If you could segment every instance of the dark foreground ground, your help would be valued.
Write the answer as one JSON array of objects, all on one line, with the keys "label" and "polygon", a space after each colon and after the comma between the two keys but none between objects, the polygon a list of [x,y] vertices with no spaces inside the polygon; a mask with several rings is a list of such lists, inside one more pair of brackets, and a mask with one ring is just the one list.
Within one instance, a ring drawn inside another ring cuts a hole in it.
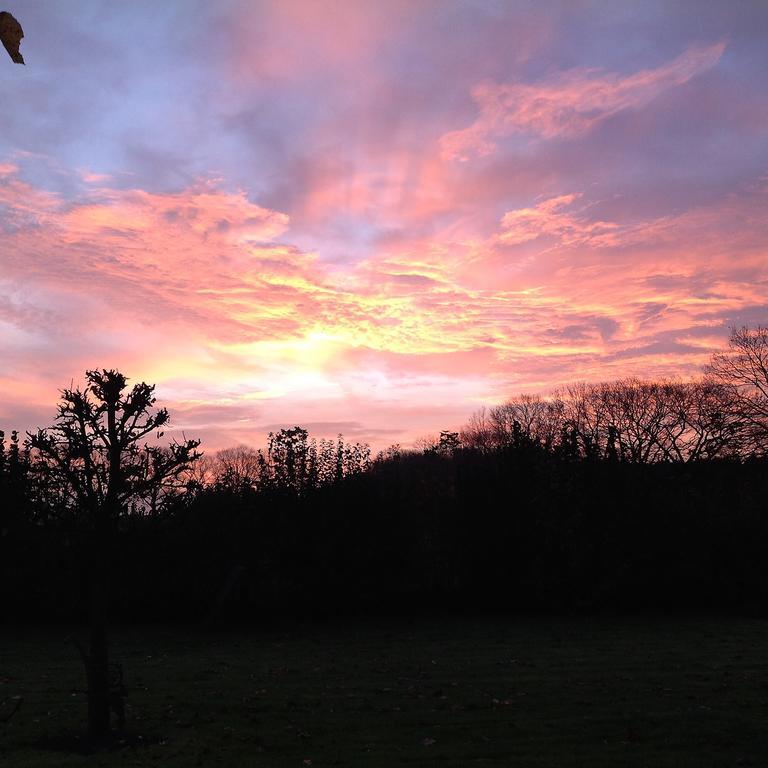
[{"label": "dark foreground ground", "polygon": [[691,618],[649,617],[583,619],[531,617],[367,622],[299,629],[212,633],[149,628],[114,631],[114,653],[123,663],[129,696],[126,743],[110,751],[86,756],[77,737],[85,730],[82,668],[65,630],[2,631],[0,635],[0,701],[21,693],[25,701],[12,720],[0,726],[0,766],[21,766],[268,766],[471,766],[768,766],[768,620],[741,618]]}]

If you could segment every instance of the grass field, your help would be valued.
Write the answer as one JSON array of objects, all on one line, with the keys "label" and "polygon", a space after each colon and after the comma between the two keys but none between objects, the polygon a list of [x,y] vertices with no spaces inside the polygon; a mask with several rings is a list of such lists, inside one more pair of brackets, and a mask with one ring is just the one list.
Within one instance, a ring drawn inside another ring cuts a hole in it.
[{"label": "grass field", "polygon": [[151,627],[113,632],[114,655],[124,664],[128,694],[127,744],[92,756],[79,752],[77,738],[85,729],[84,681],[79,659],[64,630],[4,631],[0,637],[0,700],[21,693],[25,702],[10,722],[0,725],[0,764],[5,767],[68,766],[374,766],[423,765],[458,766],[768,766],[768,621],[760,619],[631,618],[591,619],[520,618],[349,623],[336,627],[203,634]]}]

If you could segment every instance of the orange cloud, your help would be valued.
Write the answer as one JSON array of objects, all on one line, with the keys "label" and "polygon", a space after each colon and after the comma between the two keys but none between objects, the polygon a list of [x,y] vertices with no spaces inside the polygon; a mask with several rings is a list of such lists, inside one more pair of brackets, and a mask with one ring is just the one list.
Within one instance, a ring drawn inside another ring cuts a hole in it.
[{"label": "orange cloud", "polygon": [[[418,423],[471,411],[477,403],[504,397],[515,389],[546,390],[574,380],[638,374],[649,376],[695,373],[711,352],[711,341],[729,318],[768,304],[765,207],[768,191],[765,184],[677,216],[628,223],[598,218],[579,192],[557,195],[505,212],[494,231],[484,233],[451,227],[380,248],[363,260],[334,263],[291,244],[290,222],[286,214],[259,206],[243,194],[203,184],[172,194],[90,187],[76,204],[23,182],[11,167],[0,180],[0,198],[14,227],[5,232],[0,260],[0,329],[7,373],[0,373],[0,389],[18,405],[26,388],[35,395],[34,409],[56,400],[56,389],[87,367],[114,366],[159,385],[158,394],[184,414],[177,426],[204,429],[217,440],[260,442],[258,427],[283,420],[370,423],[370,439],[400,439]],[[222,408],[236,421],[212,425],[210,414]]]}]

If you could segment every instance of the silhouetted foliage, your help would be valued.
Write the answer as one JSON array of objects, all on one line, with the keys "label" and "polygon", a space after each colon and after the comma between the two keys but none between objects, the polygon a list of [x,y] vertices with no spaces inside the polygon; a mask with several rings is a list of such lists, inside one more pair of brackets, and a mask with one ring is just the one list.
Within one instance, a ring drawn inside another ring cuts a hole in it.
[{"label": "silhouetted foliage", "polygon": [[178,490],[178,479],[189,464],[197,458],[198,441],[173,442],[168,448],[141,442],[154,433],[159,440],[169,419],[167,409],[151,410],[155,402],[153,386],[141,382],[128,391],[126,376],[114,370],[86,371],[87,386],[83,389],[63,389],[55,425],[28,435],[28,473],[35,478],[35,486],[46,491],[51,516],[65,520],[70,529],[83,533],[80,543],[87,565],[85,577],[90,593],[90,646],[87,653],[82,651],[88,679],[89,738],[101,742],[109,735],[111,702],[110,671],[106,630],[111,584],[114,578],[115,534],[120,517],[130,512],[142,514],[160,512],[160,492]]},{"label": "silhouetted foliage", "polygon": [[[317,440],[299,426],[272,433],[264,450],[239,446],[189,464],[195,448],[125,448],[117,505],[109,515],[121,544],[112,550],[109,574],[114,609],[125,619],[259,622],[272,613],[299,614],[482,606],[500,609],[558,607],[700,607],[765,606],[768,595],[768,479],[765,434],[757,429],[762,394],[752,379],[725,372],[721,361],[704,380],[692,382],[626,380],[572,386],[550,397],[522,396],[476,413],[462,430],[445,430],[413,451],[394,445],[372,458],[368,446],[343,440]],[[4,603],[15,616],[33,610],[40,615],[68,619],[88,612],[82,586],[89,583],[88,546],[77,533],[92,497],[102,504],[110,495],[108,445],[95,450],[105,432],[95,428],[79,443],[78,413],[101,425],[104,394],[97,388],[88,406],[85,393],[66,393],[59,423],[69,429],[31,437],[27,447],[0,442],[0,489],[11,503],[3,518],[4,574],[24,574],[13,591],[4,583]],[[164,414],[156,421],[136,420],[136,436],[165,423]],[[747,332],[739,332],[730,355],[737,355]],[[152,391],[137,391],[147,404]]]}]

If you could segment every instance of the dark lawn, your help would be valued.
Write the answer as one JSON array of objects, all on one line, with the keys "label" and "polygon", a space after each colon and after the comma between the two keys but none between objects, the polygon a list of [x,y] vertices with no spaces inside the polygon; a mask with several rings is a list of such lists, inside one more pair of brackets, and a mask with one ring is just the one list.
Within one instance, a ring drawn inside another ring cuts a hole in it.
[{"label": "dark lawn", "polygon": [[501,766],[768,766],[768,620],[669,618],[578,619],[529,617],[517,619],[428,619],[412,622],[364,622],[287,631],[209,633],[151,628],[114,631],[113,654],[123,661],[129,695],[127,729],[131,745],[89,756],[77,752],[75,737],[86,729],[81,662],[63,630],[3,631],[0,637],[0,700],[21,693],[25,701],[10,723],[0,724],[0,765],[11,766],[302,766],[492,765]]}]

